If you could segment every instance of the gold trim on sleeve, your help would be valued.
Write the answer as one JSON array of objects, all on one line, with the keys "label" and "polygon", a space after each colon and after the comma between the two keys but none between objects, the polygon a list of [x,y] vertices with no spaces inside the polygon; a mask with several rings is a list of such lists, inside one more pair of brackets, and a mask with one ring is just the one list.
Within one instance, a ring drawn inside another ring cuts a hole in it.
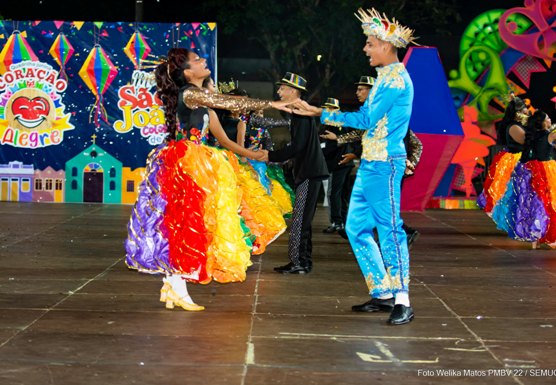
[{"label": "gold trim on sleeve", "polygon": [[243,112],[267,109],[271,107],[271,101],[247,98],[239,96],[225,95],[195,88],[188,88],[183,94],[183,100],[186,106],[192,109],[203,106],[211,108]]}]

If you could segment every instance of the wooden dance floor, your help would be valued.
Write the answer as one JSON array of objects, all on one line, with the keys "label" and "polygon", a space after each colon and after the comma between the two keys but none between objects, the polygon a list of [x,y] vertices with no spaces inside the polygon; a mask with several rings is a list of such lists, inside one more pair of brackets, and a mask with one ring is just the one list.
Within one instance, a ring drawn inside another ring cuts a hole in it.
[{"label": "wooden dance floor", "polygon": [[189,285],[193,298],[207,309],[199,313],[165,309],[158,299],[161,279],[126,269],[123,246],[131,206],[112,205],[0,203],[0,384],[43,385],[47,384],[104,385],[135,384],[267,385],[354,384],[556,384],[556,250],[530,250],[528,244],[508,240],[481,211],[438,211],[404,214],[405,221],[422,232],[411,253],[411,300],[417,317],[410,325],[387,326],[387,313],[359,314],[351,312],[351,305],[367,301],[366,286],[346,240],[320,232],[327,226],[326,208],[319,207],[314,224],[314,271],[306,276],[284,276],[273,272],[273,267],[287,262],[287,233],[277,240],[262,257],[255,257],[246,282],[238,284]]}]

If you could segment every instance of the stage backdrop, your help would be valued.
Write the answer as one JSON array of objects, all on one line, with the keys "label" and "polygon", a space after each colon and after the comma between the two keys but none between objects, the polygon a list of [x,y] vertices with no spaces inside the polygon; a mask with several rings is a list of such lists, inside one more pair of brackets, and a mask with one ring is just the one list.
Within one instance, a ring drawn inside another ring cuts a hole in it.
[{"label": "stage backdrop", "polygon": [[141,180],[146,158],[151,149],[163,141],[165,128],[160,102],[155,96],[154,79],[150,76],[156,61],[172,47],[191,48],[207,60],[211,72],[216,74],[216,23],[156,23],[37,21],[0,21],[0,200],[11,201],[130,203],[134,203],[138,184]]}]

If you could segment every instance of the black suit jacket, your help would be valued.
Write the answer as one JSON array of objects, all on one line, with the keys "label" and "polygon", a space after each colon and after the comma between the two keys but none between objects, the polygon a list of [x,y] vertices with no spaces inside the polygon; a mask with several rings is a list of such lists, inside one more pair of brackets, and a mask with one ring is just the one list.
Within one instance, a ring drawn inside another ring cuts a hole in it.
[{"label": "black suit jacket", "polygon": [[[321,139],[321,146],[327,165],[329,173],[343,168],[354,167],[353,161],[340,165],[339,162],[343,160],[342,156],[348,153],[352,153],[354,150],[351,143],[342,144],[338,144],[337,140]],[[347,133],[351,131],[351,128],[329,126],[325,125],[321,127],[321,133],[328,131],[333,133],[339,136]]]},{"label": "black suit jacket", "polygon": [[292,114],[290,126],[291,141],[283,148],[279,150],[269,152],[269,162],[283,162],[293,158],[293,172],[295,184],[299,184],[306,179],[326,179],[329,175],[325,160],[321,148],[317,128],[314,119],[310,117]]}]

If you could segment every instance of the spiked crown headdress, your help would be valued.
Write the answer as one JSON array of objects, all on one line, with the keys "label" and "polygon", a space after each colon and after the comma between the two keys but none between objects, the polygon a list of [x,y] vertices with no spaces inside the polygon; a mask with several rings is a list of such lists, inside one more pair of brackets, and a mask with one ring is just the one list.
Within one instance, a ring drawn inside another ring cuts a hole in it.
[{"label": "spiked crown headdress", "polygon": [[389,20],[385,14],[380,14],[377,10],[373,8],[366,10],[360,8],[355,15],[361,22],[364,35],[373,36],[380,40],[388,42],[398,48],[404,48],[411,43],[415,44],[416,38],[413,36],[414,30],[401,25],[395,18]]}]

